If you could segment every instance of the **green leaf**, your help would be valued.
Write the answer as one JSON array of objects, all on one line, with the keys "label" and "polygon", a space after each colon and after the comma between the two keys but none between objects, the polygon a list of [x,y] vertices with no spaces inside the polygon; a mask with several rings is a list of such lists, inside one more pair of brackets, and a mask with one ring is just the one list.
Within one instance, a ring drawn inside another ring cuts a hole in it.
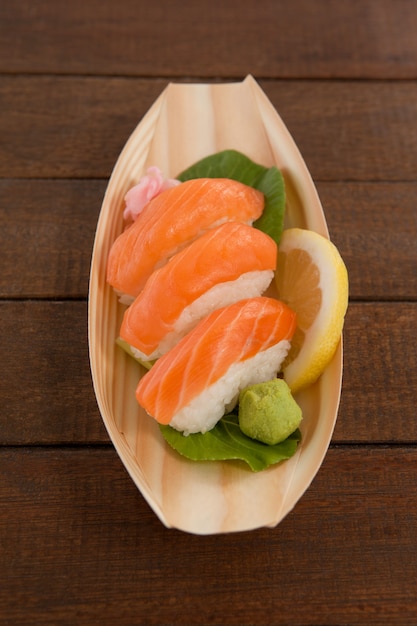
[{"label": "green leaf", "polygon": [[243,154],[235,150],[226,150],[206,157],[191,166],[176,177],[183,182],[187,180],[206,177],[211,178],[221,177],[236,180],[263,192],[265,196],[265,206],[262,216],[254,222],[254,226],[269,235],[278,244],[280,240],[284,223],[285,201],[285,188],[283,176],[276,166],[269,168],[256,163]]},{"label": "green leaf", "polygon": [[259,181],[257,188],[265,194],[265,207],[261,216],[252,225],[267,234],[278,244],[279,244],[284,226],[285,198],[285,193],[284,180],[280,171],[277,168],[273,167],[266,171],[264,175]]},{"label": "green leaf", "polygon": [[161,432],[168,444],[184,457],[196,461],[211,461],[240,460],[246,462],[252,471],[257,472],[265,469],[271,465],[290,458],[295,452],[302,435],[298,429],[284,441],[275,445],[267,445],[252,439],[243,434],[239,427],[237,415],[230,414],[223,417],[214,428],[204,434],[197,433],[186,436],[169,426],[160,425]]}]

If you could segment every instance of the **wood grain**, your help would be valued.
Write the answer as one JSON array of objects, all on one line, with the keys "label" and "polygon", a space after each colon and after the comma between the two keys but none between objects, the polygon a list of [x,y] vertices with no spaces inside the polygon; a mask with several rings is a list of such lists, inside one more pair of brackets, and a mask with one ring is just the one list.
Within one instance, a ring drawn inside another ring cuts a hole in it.
[{"label": "wood grain", "polygon": [[0,477],[4,502],[0,524],[3,538],[0,596],[4,623],[173,624],[322,624],[412,625],[417,619],[415,588],[417,549],[415,541],[417,482],[417,453],[414,447],[400,450],[346,447],[331,449],[312,486],[277,529],[261,529],[248,533],[199,537],[164,528],[149,509],[111,449],[0,449]]},{"label": "wood grain", "polygon": [[2,402],[0,436],[2,444],[20,445],[30,443],[38,444],[94,442],[107,441],[107,435],[100,418],[94,396],[89,367],[87,337],[87,308],[85,302],[40,302],[24,300],[12,303],[0,301],[0,316],[4,338],[0,368],[0,395]]},{"label": "wood grain", "polygon": [[[0,121],[0,177],[55,178],[108,178],[124,144],[142,117],[167,84],[168,80],[150,80],[123,78],[35,76],[3,77],[0,83],[0,100],[3,106]],[[415,181],[417,145],[417,135],[413,132],[417,111],[417,83],[409,81],[397,82],[394,89],[391,82],[317,81],[260,81],[261,86],[287,125],[305,160],[315,181]]]},{"label": "wood grain", "polygon": [[106,185],[106,181],[32,180],[0,179],[0,265],[2,269],[0,280],[0,297],[13,298],[86,298],[88,291],[88,282],[95,229]]},{"label": "wood grain", "polygon": [[351,183],[347,182],[329,183],[316,183],[326,216],[331,236],[341,253],[348,269],[351,299],[388,301],[401,300],[415,301],[417,294],[417,247],[416,243],[417,215],[415,200],[417,196],[417,181],[407,183]]},{"label": "wood grain", "polygon": [[[0,416],[0,445],[83,443],[107,443],[108,439],[97,408],[92,388],[87,349],[87,308],[85,302],[12,301],[0,303],[0,312],[5,340],[0,367],[0,396],[2,400],[2,410]],[[344,378],[340,411],[333,438],[333,442],[417,442],[417,424],[415,418],[415,390],[417,386],[417,345],[410,338],[415,337],[417,329],[417,303],[351,303],[346,317]]]},{"label": "wood grain", "polygon": [[416,354],[413,339],[417,332],[417,303],[351,303],[346,319],[344,375],[340,411],[334,434],[334,441],[359,441],[388,442],[417,441],[417,426],[415,418],[415,392],[417,388]]},{"label": "wood grain", "polygon": [[261,77],[390,78],[415,78],[417,74],[417,44],[415,35],[417,23],[417,8],[414,0],[354,0],[345,4],[335,0],[298,0],[292,3],[269,0],[239,0],[200,2],[185,0],[179,5],[166,0],[148,4],[142,0],[119,0],[116,4],[98,0],[63,2],[3,0],[0,24],[0,72],[150,76],[244,77],[248,72]]}]

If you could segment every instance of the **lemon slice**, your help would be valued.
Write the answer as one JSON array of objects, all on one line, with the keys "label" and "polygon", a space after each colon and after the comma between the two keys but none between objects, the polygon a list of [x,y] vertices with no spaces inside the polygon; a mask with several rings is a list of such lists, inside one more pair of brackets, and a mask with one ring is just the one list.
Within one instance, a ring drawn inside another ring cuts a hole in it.
[{"label": "lemon slice", "polygon": [[312,231],[291,227],[283,232],[279,247],[276,281],[279,298],[290,306],[297,314],[297,329],[291,344],[291,348],[283,367],[284,378],[293,392],[315,382],[330,362],[337,348],[341,335],[348,303],[348,277],[345,265],[335,245],[323,236]]}]

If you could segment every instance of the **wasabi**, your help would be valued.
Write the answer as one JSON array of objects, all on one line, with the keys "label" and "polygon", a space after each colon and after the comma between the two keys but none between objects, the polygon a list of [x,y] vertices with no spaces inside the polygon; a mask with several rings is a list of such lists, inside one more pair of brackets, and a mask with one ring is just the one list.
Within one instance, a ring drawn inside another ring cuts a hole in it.
[{"label": "wasabi", "polygon": [[277,378],[267,382],[252,385],[241,391],[239,398],[239,424],[241,431],[249,437],[270,445],[274,445],[283,441],[297,429],[302,419],[302,410],[295,401],[288,386],[284,380]]}]

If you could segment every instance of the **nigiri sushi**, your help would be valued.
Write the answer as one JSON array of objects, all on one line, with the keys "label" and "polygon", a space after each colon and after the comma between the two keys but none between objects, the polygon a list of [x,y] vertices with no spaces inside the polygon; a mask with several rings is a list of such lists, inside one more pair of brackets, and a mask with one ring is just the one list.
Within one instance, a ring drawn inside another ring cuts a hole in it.
[{"label": "nigiri sushi", "polygon": [[186,434],[211,430],[227,410],[231,409],[237,401],[239,392],[249,385],[274,379],[287,354],[296,326],[296,315],[284,302],[261,296],[243,300],[217,310],[201,320],[176,346],[158,360],[139,382],[136,391],[136,399],[146,412],[162,424],[167,424]]},{"label": "nigiri sushi", "polygon": [[228,221],[251,223],[262,214],[265,202],[263,193],[238,181],[222,178],[201,178],[190,180],[162,192],[150,201],[136,219],[115,241],[110,250],[107,267],[107,281],[117,292],[135,297],[139,294],[152,272],[163,265],[177,252],[209,229]]},{"label": "nigiri sushi", "polygon": [[134,348],[135,355],[143,360],[152,360],[158,358],[170,349],[205,316],[214,310],[240,300],[261,295],[272,281],[277,259],[277,246],[274,240],[254,227],[239,222],[228,222],[207,232],[177,254],[165,265],[153,273],[131,306],[125,311],[119,336]]}]

